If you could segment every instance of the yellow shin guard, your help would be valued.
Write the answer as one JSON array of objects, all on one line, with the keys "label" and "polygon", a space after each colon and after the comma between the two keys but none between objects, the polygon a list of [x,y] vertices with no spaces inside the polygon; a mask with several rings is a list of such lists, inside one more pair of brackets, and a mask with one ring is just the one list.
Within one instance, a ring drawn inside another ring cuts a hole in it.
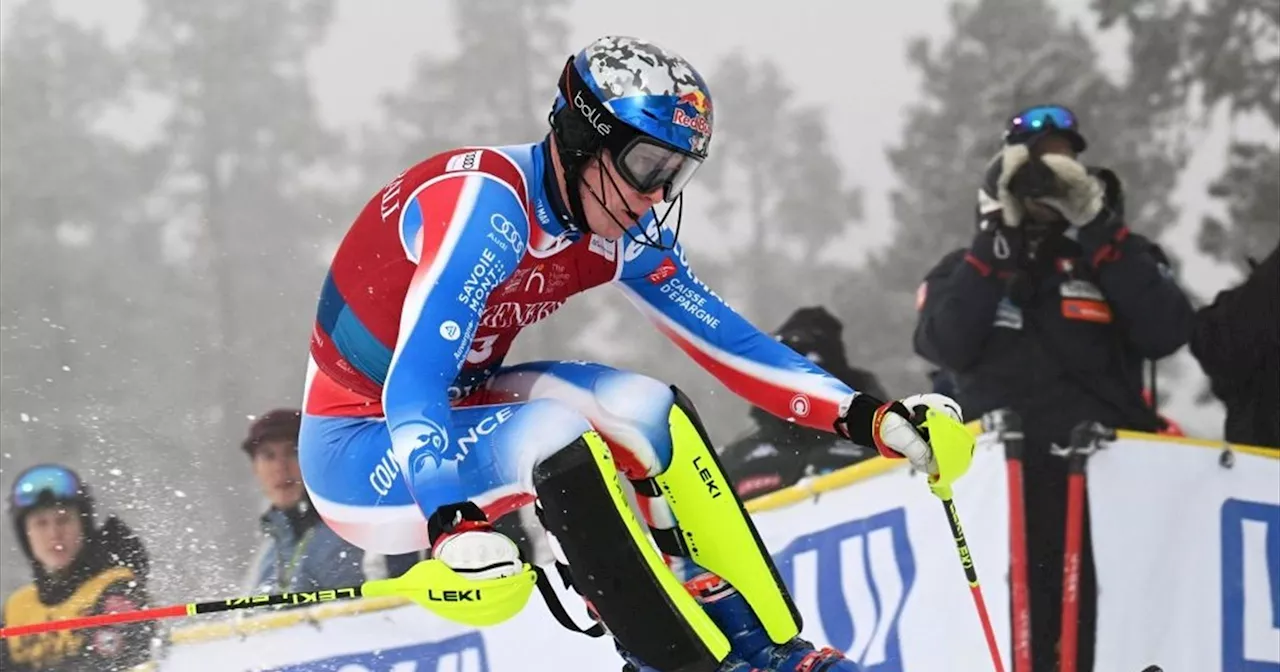
[{"label": "yellow shin guard", "polygon": [[562,548],[574,585],[624,649],[659,670],[712,671],[730,652],[729,640],[671,572],[649,540],[645,526],[635,517],[624,493],[617,467],[607,445],[596,432],[590,432],[539,464],[534,470],[534,484],[541,502],[543,523]]},{"label": "yellow shin guard", "polygon": [[670,413],[673,458],[668,470],[654,479],[678,523],[680,538],[691,560],[729,583],[742,594],[774,643],[783,644],[798,635],[802,626],[801,618],[764,545],[723,470],[692,405],[679,389],[673,387],[676,399]]}]

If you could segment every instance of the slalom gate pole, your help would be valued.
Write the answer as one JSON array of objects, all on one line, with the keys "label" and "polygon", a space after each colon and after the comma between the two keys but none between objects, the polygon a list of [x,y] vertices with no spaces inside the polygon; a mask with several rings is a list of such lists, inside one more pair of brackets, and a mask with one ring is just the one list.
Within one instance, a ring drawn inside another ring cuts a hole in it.
[{"label": "slalom gate pole", "polygon": [[1067,492],[1061,606],[1061,621],[1059,637],[1059,672],[1076,672],[1078,661],[1079,627],[1079,583],[1083,545],[1083,533],[1087,459],[1104,446],[1103,442],[1116,440],[1116,429],[1091,421],[1083,421],[1072,428],[1069,445],[1066,449],[1051,448],[1051,453],[1068,460]]},{"label": "slalom gate pole", "polygon": [[996,672],[1004,672],[1003,664],[990,619],[985,603],[972,558],[959,519],[958,512],[952,499],[942,499],[943,503],[960,558],[983,629],[986,640]]},{"label": "slalom gate pole", "polygon": [[1082,546],[1085,453],[1078,449],[1073,451],[1068,460],[1068,484],[1061,610],[1060,649],[1059,672],[1076,672],[1078,651],[1079,581]]},{"label": "slalom gate pole", "polygon": [[364,597],[362,586],[305,592],[296,592],[258,595],[215,601],[199,602],[52,621],[0,628],[0,639],[58,631],[97,627],[196,615],[286,605],[310,605],[337,601],[352,600]]},{"label": "slalom gate pole", "polygon": [[1031,616],[1030,611],[1026,527],[1026,515],[1023,465],[1024,437],[1019,416],[1011,411],[1003,411],[999,431],[999,437],[1005,449],[1007,481],[1009,496],[1010,554],[1013,657],[1013,672],[1032,672]]}]

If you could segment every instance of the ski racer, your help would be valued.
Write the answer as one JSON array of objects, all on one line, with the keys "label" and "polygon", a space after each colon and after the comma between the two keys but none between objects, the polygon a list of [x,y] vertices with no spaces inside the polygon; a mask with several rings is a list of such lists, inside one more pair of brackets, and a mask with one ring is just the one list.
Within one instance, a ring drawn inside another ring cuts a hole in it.
[{"label": "ski racer", "polygon": [[[342,537],[371,552],[395,554],[431,547],[432,556],[471,581],[517,576],[523,566],[516,545],[488,522],[535,501],[565,575],[609,633],[630,670],[742,670],[832,672],[858,669],[838,652],[801,640],[799,616],[720,465],[691,402],[681,391],[643,375],[580,360],[506,365],[504,359],[516,335],[584,290],[612,283],[690,357],[751,404],[812,428],[835,432],[925,470],[940,494],[968,468],[974,443],[953,400],[934,394],[890,402],[859,393],[741,318],[693,274],[677,241],[682,190],[707,156],[713,125],[712,97],[702,76],[679,55],[641,39],[611,36],[593,42],[565,63],[546,138],[529,145],[457,148],[426,159],[392,179],[364,207],[338,248],[323,286],[312,336],[299,450],[303,480],[320,515]],[[649,530],[644,532],[620,492],[619,470],[634,486]]]}]

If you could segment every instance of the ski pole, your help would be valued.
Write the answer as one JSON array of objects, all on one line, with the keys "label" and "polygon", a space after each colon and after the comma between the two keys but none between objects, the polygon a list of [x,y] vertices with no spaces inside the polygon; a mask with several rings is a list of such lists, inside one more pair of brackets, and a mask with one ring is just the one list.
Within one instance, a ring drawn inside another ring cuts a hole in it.
[{"label": "ski pole", "polygon": [[306,592],[291,592],[250,596],[222,600],[191,603],[44,622],[0,628],[0,639],[65,630],[72,630],[170,618],[283,605],[305,605],[363,598],[362,586],[335,589]]},{"label": "ski pole", "polygon": [[971,554],[961,526],[957,509],[951,497],[942,500],[961,561],[982,626],[996,672],[1005,672],[996,641],[989,614],[985,604]]},{"label": "ski pole", "polygon": [[471,580],[455,573],[442,562],[434,559],[419,562],[400,577],[367,581],[359,586],[300,592],[265,594],[73,618],[0,628],[0,639],[43,633],[198,615],[285,605],[302,606],[372,597],[401,597],[412,601],[450,620],[476,626],[492,625],[510,618],[523,608],[537,582],[544,581],[538,568],[525,564],[524,571],[505,577],[481,580]]}]

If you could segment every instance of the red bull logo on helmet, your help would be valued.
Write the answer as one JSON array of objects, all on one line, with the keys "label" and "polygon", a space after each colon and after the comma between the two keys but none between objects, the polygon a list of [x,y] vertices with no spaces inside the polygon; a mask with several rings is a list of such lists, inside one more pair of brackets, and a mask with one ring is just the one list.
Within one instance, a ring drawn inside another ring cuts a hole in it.
[{"label": "red bull logo on helmet", "polygon": [[[702,91],[695,91],[679,96],[672,118],[672,122],[680,126],[689,128],[703,135],[709,135],[711,131],[710,115],[711,107],[710,101]],[[692,108],[692,113],[688,112],[685,108]]]}]

